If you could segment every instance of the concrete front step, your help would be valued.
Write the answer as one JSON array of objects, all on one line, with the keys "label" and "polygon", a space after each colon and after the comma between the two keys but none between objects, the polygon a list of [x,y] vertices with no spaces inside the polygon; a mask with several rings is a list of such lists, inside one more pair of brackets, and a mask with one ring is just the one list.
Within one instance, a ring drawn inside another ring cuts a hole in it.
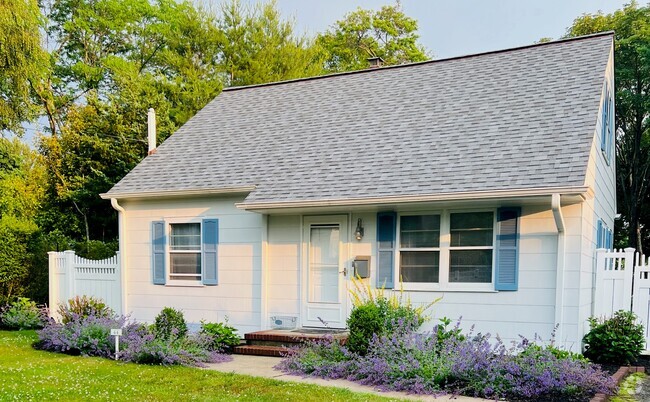
[{"label": "concrete front step", "polygon": [[238,346],[233,348],[233,353],[243,355],[267,356],[274,357],[281,357],[287,354],[290,349],[286,347],[278,346],[251,345],[244,345],[242,346]]}]

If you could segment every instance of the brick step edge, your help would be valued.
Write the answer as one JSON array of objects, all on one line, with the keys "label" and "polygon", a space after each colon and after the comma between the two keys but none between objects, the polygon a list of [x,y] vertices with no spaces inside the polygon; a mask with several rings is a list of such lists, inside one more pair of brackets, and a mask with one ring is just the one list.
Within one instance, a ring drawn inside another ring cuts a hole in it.
[{"label": "brick step edge", "polygon": [[245,345],[243,346],[238,346],[232,349],[234,354],[249,355],[264,356],[277,357],[281,357],[287,354],[290,350],[289,348],[276,346]]},{"label": "brick step edge", "polygon": [[280,342],[298,344],[310,339],[294,335],[269,334],[253,333],[248,333],[244,335],[244,336],[247,341],[261,341]]},{"label": "brick step edge", "polygon": [[[620,384],[627,375],[638,372],[645,372],[645,367],[641,366],[621,366],[612,376],[617,386]],[[611,396],[599,393],[594,396],[589,402],[605,402],[609,401],[610,397]]]}]

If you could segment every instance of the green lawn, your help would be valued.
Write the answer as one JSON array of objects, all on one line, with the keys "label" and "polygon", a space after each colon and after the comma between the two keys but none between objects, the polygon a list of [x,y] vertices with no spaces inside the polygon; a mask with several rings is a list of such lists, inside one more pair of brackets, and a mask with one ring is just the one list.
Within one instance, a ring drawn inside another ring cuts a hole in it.
[{"label": "green lawn", "polygon": [[391,400],[374,395],[355,393],[348,390],[224,373],[194,368],[150,366],[116,362],[107,359],[69,356],[61,354],[34,350],[30,345],[37,339],[34,331],[22,331],[18,332],[0,331],[0,401],[11,400],[29,401],[58,400],[164,401],[168,400],[219,401],[346,401]]}]

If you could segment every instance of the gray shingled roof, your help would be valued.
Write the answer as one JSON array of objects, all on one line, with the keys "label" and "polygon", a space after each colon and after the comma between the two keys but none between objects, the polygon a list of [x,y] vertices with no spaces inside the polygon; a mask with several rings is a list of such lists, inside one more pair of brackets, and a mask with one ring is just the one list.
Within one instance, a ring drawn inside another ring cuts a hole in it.
[{"label": "gray shingled roof", "polygon": [[256,186],[244,203],[329,200],[357,198],[557,187],[583,186],[598,113],[603,80],[613,38],[608,34],[483,54],[368,71],[226,90],[198,113],[108,192],[106,196],[117,197],[128,193],[214,189],[242,186]]}]

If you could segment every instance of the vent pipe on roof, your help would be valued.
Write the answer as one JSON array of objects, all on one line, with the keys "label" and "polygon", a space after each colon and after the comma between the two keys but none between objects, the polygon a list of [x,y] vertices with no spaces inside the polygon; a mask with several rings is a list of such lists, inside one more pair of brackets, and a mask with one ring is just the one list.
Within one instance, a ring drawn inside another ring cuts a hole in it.
[{"label": "vent pipe on roof", "polygon": [[380,57],[372,57],[367,59],[368,63],[369,61],[369,69],[378,68],[383,66],[384,62],[384,60]]},{"label": "vent pipe on roof", "polygon": [[156,130],[156,117],[155,110],[151,107],[148,111],[148,155],[155,153],[157,145],[156,142],[157,137]]}]

